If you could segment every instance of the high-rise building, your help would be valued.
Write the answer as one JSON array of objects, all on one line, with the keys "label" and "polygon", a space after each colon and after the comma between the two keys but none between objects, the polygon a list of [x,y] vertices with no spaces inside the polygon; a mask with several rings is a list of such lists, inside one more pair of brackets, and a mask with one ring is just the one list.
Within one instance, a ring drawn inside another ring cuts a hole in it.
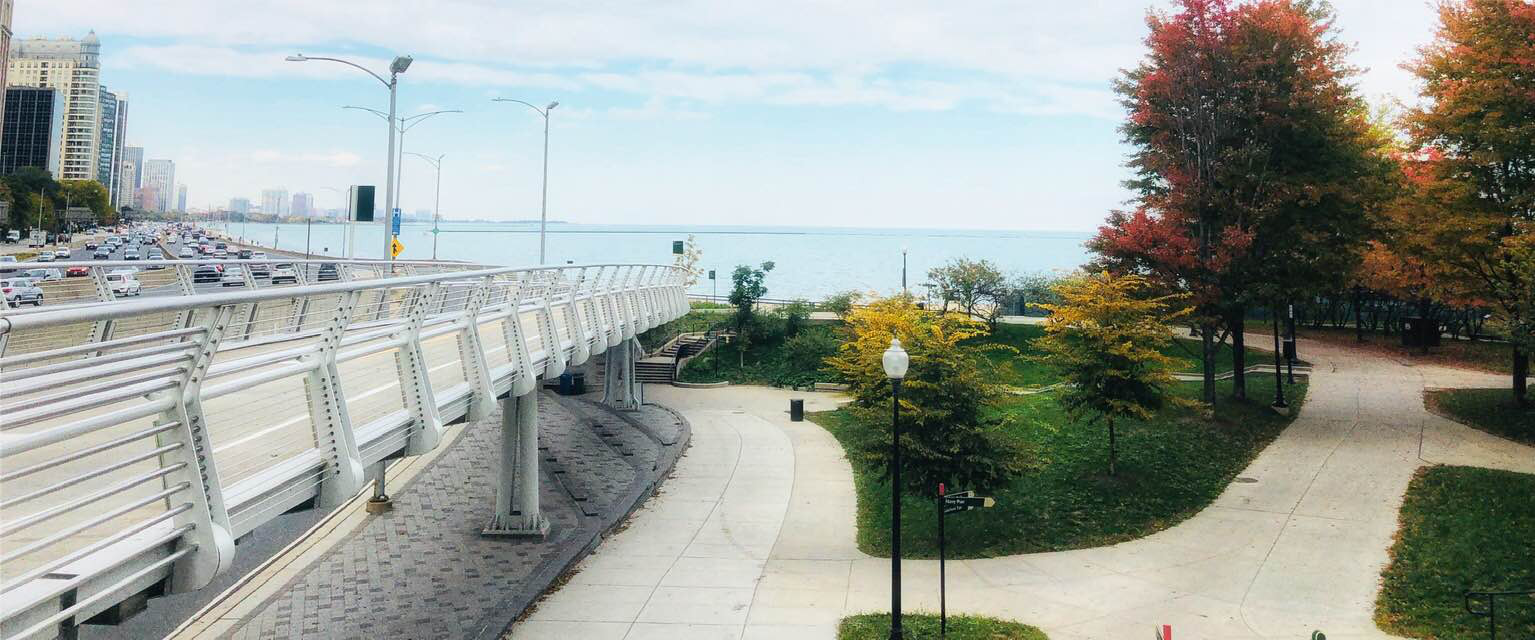
[{"label": "high-rise building", "polygon": [[60,170],[60,146],[56,143],[63,134],[63,99],[58,90],[38,87],[12,87],[5,90],[5,104],[4,119],[0,123],[0,175],[9,175],[24,167],[40,167],[58,179]]},{"label": "high-rise building", "polygon": [[176,212],[186,213],[187,209],[188,190],[186,184],[178,184],[176,188]]},{"label": "high-rise building", "polygon": [[142,208],[151,211],[165,212],[173,210],[175,189],[175,169],[173,161],[162,159],[149,159],[144,162],[144,174],[141,180],[142,185],[141,194],[147,194],[152,193],[152,198],[145,199],[142,203]]},{"label": "high-rise building", "polygon": [[[12,37],[12,20],[13,0],[0,0],[0,92],[8,86],[8,74],[10,51],[10,45]],[[4,122],[4,114],[5,110],[4,101],[0,99],[0,122]]]},{"label": "high-rise building", "polygon": [[60,178],[75,180],[92,180],[98,178],[100,131],[100,76],[99,61],[100,43],[93,30],[82,40],[33,38],[13,42],[7,64],[7,82],[13,86],[35,86],[56,88],[63,94],[65,120],[60,152],[61,162]]},{"label": "high-rise building", "polygon": [[229,210],[233,213],[244,215],[249,213],[251,206],[251,201],[246,198],[232,198],[229,202]]},{"label": "high-rise building", "polygon": [[314,201],[312,194],[303,192],[293,193],[290,215],[309,218],[315,216]]},{"label": "high-rise building", "polygon": [[261,213],[268,215],[283,216],[288,215],[290,202],[289,201],[289,192],[285,189],[270,189],[262,191],[262,202]]},{"label": "high-rise building", "polygon": [[139,190],[143,186],[142,179],[143,173],[144,151],[142,147],[124,147],[121,154],[120,181],[120,194],[116,202],[118,208],[130,206],[142,209],[143,205],[137,198]]},{"label": "high-rise building", "polygon": [[119,129],[122,112],[126,106],[126,100],[119,100],[118,96],[102,87],[100,91],[100,130],[98,134],[98,159],[96,180],[108,189],[110,203],[116,200],[118,193],[121,170],[119,160],[123,133]]}]

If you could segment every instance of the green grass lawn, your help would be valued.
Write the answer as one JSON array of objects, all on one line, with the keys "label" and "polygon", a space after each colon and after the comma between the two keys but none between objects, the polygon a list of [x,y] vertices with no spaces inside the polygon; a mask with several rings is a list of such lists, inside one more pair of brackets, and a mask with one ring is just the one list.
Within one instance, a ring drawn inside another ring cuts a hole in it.
[{"label": "green grass lawn", "polygon": [[[1201,419],[1198,409],[1170,408],[1150,421],[1119,424],[1119,476],[1106,477],[1107,431],[1099,425],[1078,426],[1069,422],[1051,393],[1008,398],[1002,408],[1013,418],[1008,428],[1035,453],[1037,466],[994,494],[997,506],[956,515],[948,525],[949,557],[972,558],[1101,546],[1141,537],[1177,524],[1211,503],[1241,470],[1292,420],[1271,411],[1267,405],[1273,394],[1273,377],[1256,375],[1249,380],[1249,403],[1230,402],[1230,381],[1220,383],[1221,398],[1215,422]],[[877,557],[889,555],[889,488],[883,477],[855,463],[860,549]],[[936,511],[930,499],[907,498],[903,504],[903,556],[936,558]],[[849,447],[859,426],[847,411],[817,413],[811,418]],[[1305,385],[1286,386],[1292,407],[1298,408],[1304,397]],[[1177,392],[1188,398],[1198,398],[1199,384],[1182,383]]]},{"label": "green grass lawn", "polygon": [[[951,615],[947,619],[947,640],[1048,640],[1048,636],[1035,627],[988,617]],[[890,613],[874,613],[845,617],[838,628],[837,640],[888,640],[890,633]],[[903,637],[912,640],[939,639],[939,617],[935,614],[903,614]]]},{"label": "green grass lawn", "polygon": [[[1400,528],[1376,603],[1376,622],[1387,632],[1412,638],[1486,638],[1487,620],[1466,613],[1462,594],[1467,590],[1494,591],[1535,589],[1535,554],[1531,550],[1535,521],[1535,475],[1468,467],[1438,466],[1421,470],[1410,484],[1400,515]],[[1535,599],[1524,596],[1499,599],[1499,638],[1535,638]]]},{"label": "green grass lawn", "polygon": [[[1053,384],[1056,380],[1045,365],[1020,357],[1037,354],[1030,344],[1033,339],[1044,335],[1043,327],[1036,325],[1019,325],[1001,324],[990,335],[975,339],[981,342],[1007,345],[1019,349],[1017,354],[1001,350],[988,351],[988,357],[1002,375],[1004,384],[1019,387],[1029,387]],[[1180,339],[1162,351],[1168,355],[1187,362],[1181,371],[1189,373],[1199,372],[1199,344],[1196,340]],[[1219,346],[1216,362],[1216,372],[1232,371],[1234,348],[1228,343]],[[1248,366],[1272,362],[1272,352],[1258,350],[1248,346],[1246,350]]]},{"label": "green grass lawn", "polygon": [[1511,389],[1448,389],[1430,391],[1425,394],[1425,401],[1429,409],[1458,422],[1489,433],[1535,446],[1535,399],[1530,406],[1519,407],[1513,398]]}]

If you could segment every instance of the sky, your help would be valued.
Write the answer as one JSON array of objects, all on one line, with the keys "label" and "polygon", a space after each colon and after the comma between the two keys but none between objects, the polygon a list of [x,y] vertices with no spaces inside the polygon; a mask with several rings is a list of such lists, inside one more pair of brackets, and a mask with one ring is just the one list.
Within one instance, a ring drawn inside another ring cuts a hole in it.
[{"label": "sky", "polygon": [[[445,218],[531,219],[539,213],[543,120],[534,110],[495,97],[559,104],[549,118],[549,218],[600,224],[731,224],[1087,231],[1129,198],[1119,124],[1124,116],[1110,89],[1113,78],[1142,57],[1146,12],[1167,0],[1020,1],[780,0],[775,2],[491,0],[17,0],[12,24],[16,37],[80,37],[94,29],[102,41],[102,83],[129,96],[127,143],[176,162],[178,182],[188,185],[190,208],[224,207],[233,196],[259,201],[263,188],[313,193],[320,208],[341,207],[348,184],[384,184],[387,132],[383,119],[343,105],[388,109],[388,92],[375,78],[334,62],[285,62],[292,53],[346,58],[383,74],[394,55],[410,54],[416,61],[400,79],[399,110],[404,116],[451,108],[464,111],[425,119],[405,136],[405,151],[442,155],[441,212]],[[1334,0],[1340,38],[1353,45],[1359,90],[1373,102],[1412,101],[1416,84],[1399,66],[1432,36],[1435,18],[1427,0]],[[432,209],[437,173],[422,159],[406,155],[400,189],[403,210]]]}]

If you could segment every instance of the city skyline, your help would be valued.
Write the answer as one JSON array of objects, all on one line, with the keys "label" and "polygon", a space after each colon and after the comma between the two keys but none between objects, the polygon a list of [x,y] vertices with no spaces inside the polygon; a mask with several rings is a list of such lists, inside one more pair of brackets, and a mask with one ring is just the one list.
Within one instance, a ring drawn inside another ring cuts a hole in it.
[{"label": "city skyline", "polygon": [[[551,117],[549,217],[576,222],[628,224],[726,224],[768,219],[791,225],[1088,230],[1129,197],[1112,80],[1140,57],[1145,4],[1113,0],[1079,3],[1072,11],[1046,12],[1006,3],[961,9],[912,4],[786,9],[769,16],[745,7],[696,9],[707,34],[676,30],[685,3],[664,5],[653,13],[611,6],[596,16],[557,6],[418,8],[400,1],[369,4],[370,29],[349,28],[345,12],[293,6],[277,13],[237,5],[176,2],[156,21],[104,0],[22,1],[19,33],[29,36],[95,32],[107,40],[101,61],[114,86],[131,87],[136,97],[131,142],[177,160],[180,172],[201,187],[190,208],[210,208],[277,183],[315,195],[317,209],[342,208],[349,184],[383,185],[385,132],[375,117],[342,106],[386,107],[387,96],[369,77],[338,64],[284,62],[293,53],[344,57],[381,72],[395,54],[412,54],[417,63],[401,77],[401,115],[456,108],[466,113],[430,121],[411,132],[405,150],[447,155],[442,174],[442,214],[449,219],[525,219],[538,217],[542,122],[518,105],[490,104],[493,96],[563,104]],[[1359,77],[1360,90],[1377,104],[1414,99],[1414,85],[1399,65],[1432,36],[1433,15],[1426,3],[1351,0],[1335,2],[1339,37],[1358,46],[1350,61],[1368,70]],[[405,211],[433,207],[431,168],[405,155],[399,207]],[[818,28],[778,15],[818,15]]]}]

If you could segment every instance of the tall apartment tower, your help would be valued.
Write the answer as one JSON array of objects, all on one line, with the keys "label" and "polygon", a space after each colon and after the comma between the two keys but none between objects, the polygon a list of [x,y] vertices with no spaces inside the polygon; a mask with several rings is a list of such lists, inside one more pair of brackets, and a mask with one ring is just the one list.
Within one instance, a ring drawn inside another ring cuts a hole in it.
[{"label": "tall apartment tower", "polygon": [[186,184],[178,184],[176,194],[176,212],[186,213],[187,209],[188,190]]},{"label": "tall apartment tower", "polygon": [[175,194],[175,169],[173,161],[162,159],[149,159],[144,162],[144,174],[141,180],[142,184],[141,191],[145,200],[142,204],[142,208],[151,211],[165,212],[173,210]]},{"label": "tall apartment tower", "polygon": [[84,39],[24,39],[13,42],[7,64],[7,82],[12,86],[36,86],[57,88],[64,97],[64,134],[61,141],[61,179],[76,180],[93,180],[99,177],[101,119],[100,96],[99,40],[92,30]]},{"label": "tall apartment tower", "polygon": [[[13,0],[0,0],[0,93],[8,86],[8,73],[11,41],[12,37],[12,22]],[[5,107],[2,100],[0,102],[0,122],[4,121],[4,113]]]},{"label": "tall apartment tower", "polygon": [[289,192],[285,189],[270,189],[262,191],[262,204],[261,213],[268,215],[284,216],[289,214]]},{"label": "tall apartment tower", "polygon": [[25,167],[39,167],[57,179],[59,175],[59,139],[63,134],[64,117],[60,92],[54,89],[38,87],[11,87],[4,91],[5,112],[0,121],[0,175],[10,175]]},{"label": "tall apartment tower", "polygon": [[292,216],[304,217],[308,218],[313,217],[315,213],[312,194],[303,192],[293,194],[290,212]]},{"label": "tall apartment tower", "polygon": [[121,162],[123,139],[126,133],[126,120],[127,102],[126,95],[120,96],[103,87],[100,92],[100,123],[97,180],[108,189],[109,202],[116,202],[120,192]]},{"label": "tall apartment tower", "polygon": [[121,155],[120,170],[120,190],[117,195],[116,208],[129,207],[142,208],[144,203],[137,201],[137,196],[143,185],[142,179],[143,175],[144,151],[142,147],[124,147]]}]

